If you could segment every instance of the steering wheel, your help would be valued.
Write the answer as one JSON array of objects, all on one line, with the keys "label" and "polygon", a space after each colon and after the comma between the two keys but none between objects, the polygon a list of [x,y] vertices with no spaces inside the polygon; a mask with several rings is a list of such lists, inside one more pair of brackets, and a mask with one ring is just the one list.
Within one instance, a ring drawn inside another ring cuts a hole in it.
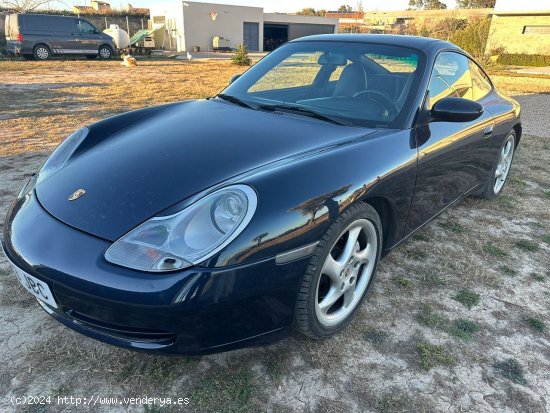
[{"label": "steering wheel", "polygon": [[378,91],[372,90],[364,90],[353,95],[353,98],[360,98],[364,96],[370,96],[371,100],[375,101],[384,105],[387,110],[395,115],[399,114],[399,109],[396,103],[389,97],[383,93]]}]

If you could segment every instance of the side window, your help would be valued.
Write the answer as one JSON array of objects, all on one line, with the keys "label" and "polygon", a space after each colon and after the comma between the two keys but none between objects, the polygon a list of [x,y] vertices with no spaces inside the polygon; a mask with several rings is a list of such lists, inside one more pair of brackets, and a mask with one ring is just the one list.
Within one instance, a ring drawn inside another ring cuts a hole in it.
[{"label": "side window", "polygon": [[460,97],[473,100],[472,83],[469,60],[466,56],[452,52],[444,52],[439,54],[435,62],[430,81],[430,108],[439,100],[446,97]]},{"label": "side window", "polygon": [[86,34],[93,34],[97,33],[96,28],[86,21],[82,20],[78,20],[77,23],[77,29],[79,33]]},{"label": "side window", "polygon": [[492,87],[491,83],[488,78],[485,74],[476,63],[470,60],[469,62],[472,80],[472,86],[473,100],[477,101],[481,99],[487,95],[491,91]]}]

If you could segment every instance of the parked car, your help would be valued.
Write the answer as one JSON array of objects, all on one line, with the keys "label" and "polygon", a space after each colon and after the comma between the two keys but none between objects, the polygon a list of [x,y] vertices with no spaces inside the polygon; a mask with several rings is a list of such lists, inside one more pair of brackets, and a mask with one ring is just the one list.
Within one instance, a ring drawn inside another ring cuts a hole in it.
[{"label": "parked car", "polygon": [[114,55],[116,48],[112,38],[98,29],[88,21],[82,18],[40,14],[12,14],[6,16],[5,25],[5,32],[8,54],[19,55],[29,59],[46,60],[55,55],[84,55],[89,58],[109,59]]},{"label": "parked car", "polygon": [[374,278],[379,259],[447,208],[470,194],[490,199],[502,193],[522,131],[519,104],[497,90],[483,69],[465,52],[449,42],[419,37],[351,34],[306,37],[283,45],[236,79],[217,97],[152,107],[112,117],[85,127],[68,136],[23,189],[7,213],[2,246],[20,281],[46,312],[65,325],[88,336],[123,347],[167,353],[202,354],[267,343],[288,336],[294,329],[313,338],[327,338],[341,331],[357,313]]}]

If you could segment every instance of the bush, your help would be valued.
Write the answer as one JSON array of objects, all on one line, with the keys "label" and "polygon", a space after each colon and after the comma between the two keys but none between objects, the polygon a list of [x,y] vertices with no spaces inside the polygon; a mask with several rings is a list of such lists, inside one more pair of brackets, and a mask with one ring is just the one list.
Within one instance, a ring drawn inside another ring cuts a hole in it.
[{"label": "bush", "polygon": [[477,59],[482,59],[488,38],[491,18],[480,18],[469,22],[465,27],[452,33],[449,39],[450,41],[463,49]]},{"label": "bush", "polygon": [[232,62],[238,65],[243,66],[248,66],[251,64],[251,60],[249,56],[248,57],[248,52],[246,46],[243,45],[245,44],[240,44],[236,50],[235,50],[232,58]]},{"label": "bush", "polygon": [[499,55],[498,62],[499,64],[506,65],[528,66],[537,67],[550,66],[550,56],[538,55],[516,54],[508,54],[504,53]]}]

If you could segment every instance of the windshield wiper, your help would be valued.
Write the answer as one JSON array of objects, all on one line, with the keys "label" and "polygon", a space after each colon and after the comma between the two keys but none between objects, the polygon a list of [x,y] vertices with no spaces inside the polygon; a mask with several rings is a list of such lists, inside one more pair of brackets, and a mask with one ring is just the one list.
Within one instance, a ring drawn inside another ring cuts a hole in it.
[{"label": "windshield wiper", "polygon": [[255,110],[259,109],[255,106],[246,102],[243,100],[232,95],[229,95],[221,93],[215,96],[217,97],[230,102],[238,105],[244,107]]},{"label": "windshield wiper", "polygon": [[321,113],[305,107],[291,105],[285,104],[274,104],[272,105],[260,105],[259,109],[271,111],[286,111],[299,114],[321,120],[331,123],[343,126],[351,126],[351,124],[334,118],[330,116]]}]

